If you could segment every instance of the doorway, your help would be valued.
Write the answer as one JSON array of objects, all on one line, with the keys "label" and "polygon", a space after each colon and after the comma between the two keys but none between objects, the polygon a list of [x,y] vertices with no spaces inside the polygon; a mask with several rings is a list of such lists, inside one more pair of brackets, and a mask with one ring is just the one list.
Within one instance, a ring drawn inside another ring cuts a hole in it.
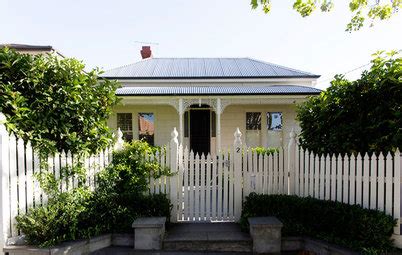
[{"label": "doorway", "polygon": [[210,123],[210,109],[190,109],[190,149],[195,153],[207,155],[210,151],[211,140]]}]

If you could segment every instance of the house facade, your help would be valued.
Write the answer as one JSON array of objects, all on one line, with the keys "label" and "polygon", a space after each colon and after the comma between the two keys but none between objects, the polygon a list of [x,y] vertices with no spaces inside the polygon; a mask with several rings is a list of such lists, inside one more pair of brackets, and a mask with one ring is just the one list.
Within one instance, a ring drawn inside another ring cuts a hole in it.
[{"label": "house facade", "polygon": [[300,129],[295,119],[296,115],[296,104],[306,100],[307,96],[317,95],[321,91],[313,87],[320,76],[309,73],[250,58],[153,58],[149,47],[143,47],[142,54],[143,60],[136,63],[116,68],[105,72],[102,76],[107,79],[115,79],[121,82],[122,88],[118,89],[117,93],[122,99],[121,104],[115,108],[113,116],[109,120],[108,125],[115,129],[120,128],[123,133],[125,140],[140,139],[146,139],[151,144],[160,146],[168,143],[170,139],[170,134],[175,126],[179,133],[179,142],[198,153],[214,153],[218,150],[230,147],[233,142],[233,133],[238,126],[243,134],[243,143],[251,147],[279,147],[285,145],[288,140],[287,134],[293,129],[297,131]]}]

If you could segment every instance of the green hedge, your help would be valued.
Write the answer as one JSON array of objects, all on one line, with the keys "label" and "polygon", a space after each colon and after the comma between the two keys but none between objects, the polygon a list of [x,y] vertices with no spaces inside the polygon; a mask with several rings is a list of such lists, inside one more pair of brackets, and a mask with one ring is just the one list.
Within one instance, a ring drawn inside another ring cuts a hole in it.
[{"label": "green hedge", "polygon": [[307,236],[327,241],[350,248],[357,251],[374,253],[392,250],[392,241],[390,240],[396,221],[390,216],[378,211],[365,209],[357,205],[350,205],[337,202],[320,200],[309,197],[303,198],[295,196],[281,195],[263,195],[251,193],[244,202],[241,220],[241,224],[244,229],[248,228],[247,218],[257,216],[275,216],[283,222],[284,226],[282,230],[282,235],[287,236]]}]

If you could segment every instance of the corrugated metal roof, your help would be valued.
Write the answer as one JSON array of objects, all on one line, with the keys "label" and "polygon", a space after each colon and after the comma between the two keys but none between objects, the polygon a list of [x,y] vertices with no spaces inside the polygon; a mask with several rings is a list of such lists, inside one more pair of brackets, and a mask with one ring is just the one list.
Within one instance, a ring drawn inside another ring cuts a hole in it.
[{"label": "corrugated metal roof", "polygon": [[274,64],[249,58],[149,58],[136,63],[116,68],[105,72],[101,76],[105,78],[124,79],[182,79],[231,78],[317,78],[320,76],[314,74]]},{"label": "corrugated metal roof", "polygon": [[318,94],[322,91],[315,88],[309,87],[289,85],[273,85],[275,86],[257,87],[124,87],[117,89],[116,94],[122,96],[142,96],[147,95],[152,96],[158,96],[187,95],[293,95],[309,95]]}]

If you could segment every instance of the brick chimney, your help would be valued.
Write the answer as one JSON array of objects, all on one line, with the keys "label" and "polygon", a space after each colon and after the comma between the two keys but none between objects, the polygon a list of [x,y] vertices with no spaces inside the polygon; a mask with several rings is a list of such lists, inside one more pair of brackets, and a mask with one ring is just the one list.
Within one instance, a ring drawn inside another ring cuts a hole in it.
[{"label": "brick chimney", "polygon": [[142,50],[140,51],[142,58],[142,59],[146,59],[152,57],[152,53],[151,48],[150,46],[142,46]]}]

